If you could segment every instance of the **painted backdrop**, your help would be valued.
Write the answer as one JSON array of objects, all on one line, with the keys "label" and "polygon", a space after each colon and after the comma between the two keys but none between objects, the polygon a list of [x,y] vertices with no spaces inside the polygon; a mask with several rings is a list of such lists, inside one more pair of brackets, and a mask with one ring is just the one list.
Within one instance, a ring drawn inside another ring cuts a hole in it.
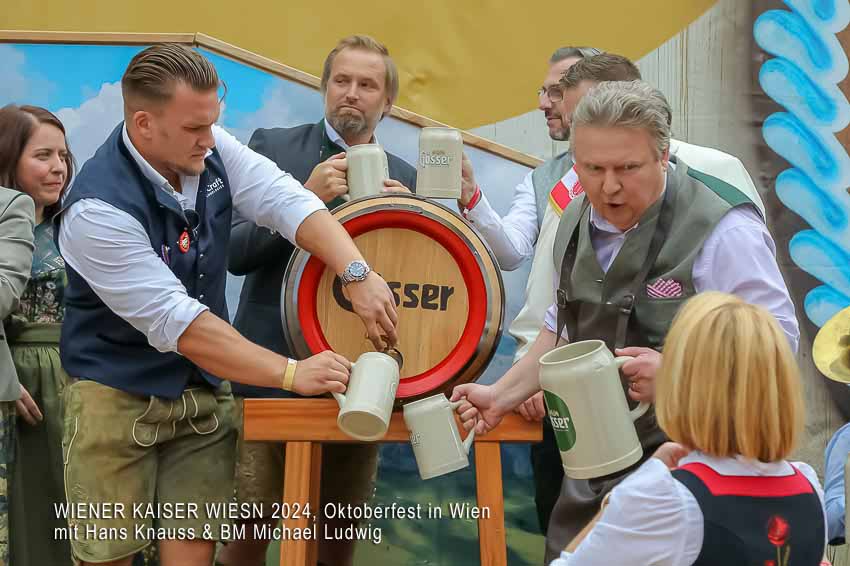
[{"label": "painted backdrop", "polygon": [[[69,144],[80,167],[96,150],[122,118],[120,78],[131,57],[144,47],[107,45],[18,44],[0,44],[0,106],[13,102],[41,105],[55,112],[66,126]],[[320,120],[324,112],[320,93],[313,88],[284,79],[208,51],[202,50],[214,63],[228,88],[220,124],[246,144],[256,127],[287,127]],[[377,556],[386,564],[421,564],[423,555],[434,565],[475,564],[479,560],[474,519],[417,522],[382,522],[385,535],[380,545],[361,543],[358,548],[358,563],[365,563]],[[474,474],[472,468],[425,483],[420,481],[409,445],[383,445],[376,503],[433,504],[465,501],[474,504]],[[504,448],[508,527],[511,563],[538,561],[542,555],[542,540],[537,534],[527,445]],[[466,148],[482,186],[516,186],[529,171],[528,167],[474,147]],[[417,163],[419,127],[389,116],[380,123],[376,136],[387,149],[413,164]],[[521,308],[529,265],[504,275],[507,303],[505,321],[511,321]],[[482,380],[491,381],[502,375],[511,364],[516,343],[505,333]],[[236,312],[242,278],[228,276],[227,297],[231,314]],[[491,195],[491,202],[499,213],[506,213],[512,192],[502,191]]]}]

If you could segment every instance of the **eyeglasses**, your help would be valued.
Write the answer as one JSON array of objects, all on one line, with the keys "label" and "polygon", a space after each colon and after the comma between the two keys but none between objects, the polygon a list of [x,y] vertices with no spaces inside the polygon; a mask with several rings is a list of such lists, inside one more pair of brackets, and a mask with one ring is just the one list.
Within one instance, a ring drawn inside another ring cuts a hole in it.
[{"label": "eyeglasses", "polygon": [[538,91],[538,99],[545,95],[549,100],[551,102],[559,102],[563,100],[563,91],[558,83],[549,87],[541,87]]}]

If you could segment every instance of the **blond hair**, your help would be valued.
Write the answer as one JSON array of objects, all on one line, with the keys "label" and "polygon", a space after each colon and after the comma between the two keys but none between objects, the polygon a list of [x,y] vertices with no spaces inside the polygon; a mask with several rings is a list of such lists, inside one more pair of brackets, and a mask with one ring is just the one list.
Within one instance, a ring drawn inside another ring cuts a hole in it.
[{"label": "blond hair", "polygon": [[717,292],[706,292],[698,295],[686,303],[675,317],[665,343],[662,364],[656,380],[656,413],[659,425],[673,441],[717,457],[731,457],[738,455],[766,462],[784,459],[791,453],[802,430],[804,411],[799,371],[786,337],[771,314],[761,307],[748,304],[734,296]]},{"label": "blond hair", "polygon": [[386,46],[369,36],[365,35],[352,35],[342,39],[327,56],[324,62],[320,85],[320,90],[324,95],[330,77],[331,69],[335,57],[342,51],[347,48],[376,53],[382,56],[385,66],[385,88],[389,96],[390,104],[394,104],[399,92],[399,81],[398,72]]},{"label": "blond hair", "polygon": [[148,102],[164,102],[170,99],[177,84],[181,82],[198,91],[207,91],[218,88],[222,84],[214,66],[206,57],[189,47],[174,43],[163,43],[149,47],[134,56],[126,69],[121,81],[122,93],[125,101],[142,99]]}]

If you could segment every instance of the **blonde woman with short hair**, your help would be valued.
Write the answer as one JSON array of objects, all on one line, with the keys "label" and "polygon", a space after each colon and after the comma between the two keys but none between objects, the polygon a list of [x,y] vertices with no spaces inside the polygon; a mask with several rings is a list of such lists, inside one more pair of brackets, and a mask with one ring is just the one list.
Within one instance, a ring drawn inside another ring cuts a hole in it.
[{"label": "blonde woman with short hair", "polygon": [[805,566],[821,564],[826,542],[822,491],[813,468],[804,463],[786,461],[802,431],[804,410],[798,369],[786,338],[775,319],[764,309],[747,303],[732,295],[711,292],[698,295],[686,303],[675,318],[665,343],[663,360],[656,382],[656,414],[660,426],[671,439],[611,493],[600,514],[551,565],[556,566],[585,566],[601,564],[672,566],[737,565]]}]

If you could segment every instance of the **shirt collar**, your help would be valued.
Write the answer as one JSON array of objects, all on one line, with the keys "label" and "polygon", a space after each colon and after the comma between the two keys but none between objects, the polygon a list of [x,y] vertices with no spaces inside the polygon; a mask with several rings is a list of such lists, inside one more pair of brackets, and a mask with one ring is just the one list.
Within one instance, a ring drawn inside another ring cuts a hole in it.
[{"label": "shirt collar", "polygon": [[135,147],[129,137],[126,125],[125,123],[122,128],[122,135],[123,141],[128,150],[146,178],[156,187],[160,188],[171,194],[174,190],[166,179],[148,163]]},{"label": "shirt collar", "polygon": [[[146,178],[156,187],[173,197],[180,205],[184,209],[194,207],[199,176],[188,176],[180,175],[180,180],[184,193],[177,192],[170,184],[170,182],[150,165],[135,147],[129,137],[128,131],[125,123],[122,128],[122,138],[126,147]],[[207,150],[205,158],[212,154],[212,150]],[[187,196],[188,192],[193,194]]]},{"label": "shirt collar", "polygon": [[[332,127],[327,119],[323,119],[324,124],[326,133],[330,141],[347,151],[350,147],[336,130]],[[370,143],[379,143],[376,134],[373,133],[372,139]]]}]

